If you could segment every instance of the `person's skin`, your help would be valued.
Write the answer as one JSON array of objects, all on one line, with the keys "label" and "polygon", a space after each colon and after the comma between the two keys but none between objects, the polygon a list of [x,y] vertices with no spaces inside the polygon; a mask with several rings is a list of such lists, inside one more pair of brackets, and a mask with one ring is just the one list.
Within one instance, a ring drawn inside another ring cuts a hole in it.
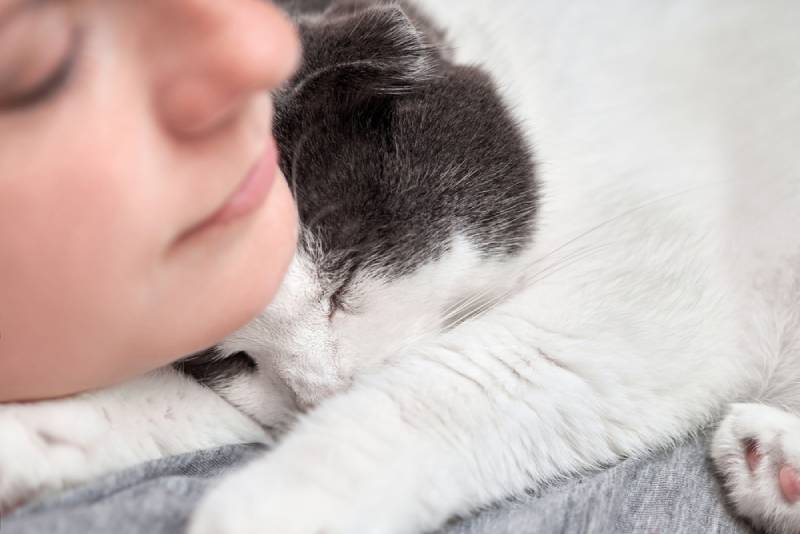
[{"label": "person's skin", "polygon": [[[276,291],[296,245],[296,210],[284,179],[278,175],[263,204],[254,211],[229,222],[191,232],[225,203],[261,156],[271,136],[271,100],[267,92],[289,78],[300,58],[299,43],[293,26],[273,4],[259,0],[0,0],[0,401],[17,401],[59,396],[111,384],[158,367],[213,344],[260,312]],[[61,69],[66,73],[62,83],[50,84]]]}]

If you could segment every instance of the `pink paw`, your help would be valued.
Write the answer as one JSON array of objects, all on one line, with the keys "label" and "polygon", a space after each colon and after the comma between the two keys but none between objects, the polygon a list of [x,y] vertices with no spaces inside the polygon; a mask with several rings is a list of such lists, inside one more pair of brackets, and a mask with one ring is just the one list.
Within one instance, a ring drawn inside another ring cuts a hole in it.
[{"label": "pink paw", "polygon": [[[783,497],[787,503],[792,504],[800,501],[800,475],[796,469],[791,465],[787,464],[780,464],[778,471],[777,480],[779,488]],[[758,440],[752,439],[746,439],[744,442],[746,463],[752,475],[756,475],[757,470],[764,458],[759,446]]]},{"label": "pink paw", "polygon": [[714,436],[711,453],[715,465],[721,475],[729,497],[738,513],[769,532],[784,533],[800,533],[800,417],[783,410],[760,404],[735,404],[723,420]]},{"label": "pink paw", "polygon": [[800,478],[796,469],[789,465],[784,465],[779,472],[779,485],[784,498],[788,503],[793,504],[800,500]]}]

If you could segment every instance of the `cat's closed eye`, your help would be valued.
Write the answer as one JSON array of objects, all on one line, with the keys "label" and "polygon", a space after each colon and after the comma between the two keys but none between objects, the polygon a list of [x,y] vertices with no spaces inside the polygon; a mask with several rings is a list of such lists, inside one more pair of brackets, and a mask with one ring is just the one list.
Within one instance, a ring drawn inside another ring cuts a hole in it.
[{"label": "cat's closed eye", "polygon": [[329,304],[329,320],[333,320],[336,315],[343,314],[353,315],[357,313],[358,309],[354,292],[351,290],[349,281],[338,287],[331,295],[328,300]]}]

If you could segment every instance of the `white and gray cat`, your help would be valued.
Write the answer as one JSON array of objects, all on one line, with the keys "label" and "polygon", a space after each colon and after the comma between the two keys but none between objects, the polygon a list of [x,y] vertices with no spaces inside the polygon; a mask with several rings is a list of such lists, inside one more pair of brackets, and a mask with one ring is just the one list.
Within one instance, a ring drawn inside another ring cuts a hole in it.
[{"label": "white and gray cat", "polygon": [[277,300],[257,319],[210,351],[180,365],[188,375],[168,368],[117,387],[65,400],[0,407],[0,509],[144,460],[229,443],[278,438],[274,449],[218,485],[202,502],[189,529],[193,534],[414,533],[434,529],[451,517],[551,480],[664,447],[723,417],[710,451],[739,513],[774,532],[800,532],[800,507],[783,486],[800,468],[800,276],[800,34],[795,30],[800,8],[793,0],[677,0],[672,2],[520,0],[425,0],[418,9],[403,3],[338,0],[324,11],[300,15],[306,62],[295,78],[276,95],[276,132],[282,151],[281,167],[295,190],[303,224],[300,247]]}]

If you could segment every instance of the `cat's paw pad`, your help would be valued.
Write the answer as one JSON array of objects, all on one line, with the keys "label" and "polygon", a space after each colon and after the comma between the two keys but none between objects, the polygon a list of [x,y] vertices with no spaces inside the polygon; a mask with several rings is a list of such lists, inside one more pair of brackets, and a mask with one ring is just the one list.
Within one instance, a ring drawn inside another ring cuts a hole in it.
[{"label": "cat's paw pad", "polygon": [[77,401],[55,401],[20,405],[0,405],[0,513],[4,513],[49,491],[61,489],[70,483],[84,479],[94,471],[89,444],[97,439],[98,435],[107,431],[109,426],[108,422],[89,406]]},{"label": "cat's paw pad", "polygon": [[711,453],[715,466],[720,473],[729,496],[737,511],[752,522],[770,532],[789,533],[800,533],[800,417],[779,409],[760,404],[734,404],[713,437]]}]

